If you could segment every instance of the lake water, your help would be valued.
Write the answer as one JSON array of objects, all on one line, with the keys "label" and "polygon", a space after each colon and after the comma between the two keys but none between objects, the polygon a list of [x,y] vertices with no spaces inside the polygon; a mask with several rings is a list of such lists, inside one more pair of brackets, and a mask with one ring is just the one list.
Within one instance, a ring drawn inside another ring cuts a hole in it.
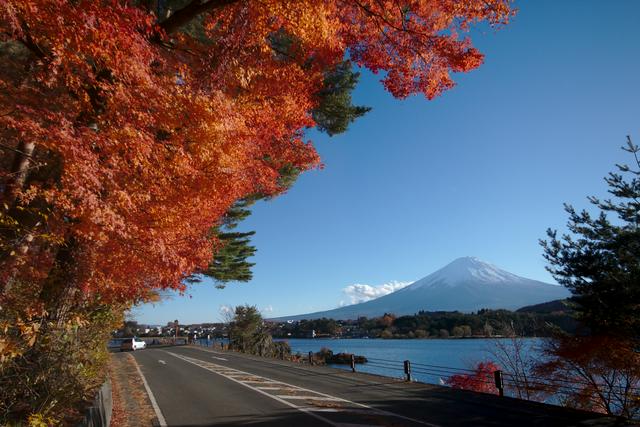
[{"label": "lake water", "polygon": [[[358,371],[383,375],[398,378],[404,378],[403,361],[408,359],[411,363],[413,378],[418,381],[435,384],[439,384],[452,374],[464,373],[463,369],[470,369],[479,362],[493,359],[490,352],[495,347],[496,339],[334,339],[288,339],[293,353],[301,352],[304,356],[310,351],[316,352],[325,347],[336,353],[351,353],[367,357],[369,362],[355,366]],[[524,338],[528,350],[535,358],[539,353],[538,347],[541,341],[536,338]],[[350,369],[350,366],[336,365],[337,368]]]}]

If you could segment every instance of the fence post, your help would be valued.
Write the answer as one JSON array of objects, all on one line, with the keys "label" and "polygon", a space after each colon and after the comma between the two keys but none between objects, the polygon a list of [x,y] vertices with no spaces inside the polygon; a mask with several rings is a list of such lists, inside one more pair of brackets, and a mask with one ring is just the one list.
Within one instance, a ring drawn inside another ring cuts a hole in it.
[{"label": "fence post", "polygon": [[356,355],[352,354],[350,356],[350,361],[352,372],[356,373],[355,360],[355,356]]},{"label": "fence post", "polygon": [[406,381],[411,381],[411,364],[409,360],[405,360],[404,363],[404,372],[406,376]]},{"label": "fence post", "polygon": [[504,387],[502,371],[500,370],[496,370],[495,372],[494,370],[494,375],[495,385],[499,393],[499,396],[502,397],[504,396]]},{"label": "fence post", "polygon": [[310,365],[313,365],[313,352],[311,351],[309,351],[308,356],[308,360]]}]

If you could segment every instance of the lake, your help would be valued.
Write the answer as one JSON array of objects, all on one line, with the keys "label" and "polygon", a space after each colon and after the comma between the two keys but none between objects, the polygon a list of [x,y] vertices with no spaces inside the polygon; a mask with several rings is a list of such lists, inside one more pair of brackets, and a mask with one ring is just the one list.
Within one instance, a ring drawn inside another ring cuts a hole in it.
[{"label": "lake", "polygon": [[[370,359],[368,363],[357,365],[355,370],[398,378],[404,377],[403,364],[404,359],[412,362],[412,376],[418,381],[435,384],[440,384],[449,376],[456,373],[464,373],[463,370],[472,368],[478,362],[493,359],[491,351],[498,339],[342,339],[288,339],[293,353],[301,352],[304,356],[310,351],[316,352],[325,347],[336,353],[351,353],[364,356]],[[540,338],[523,338],[530,353],[534,356],[539,355]],[[336,365],[336,367],[350,370],[350,366]]]}]

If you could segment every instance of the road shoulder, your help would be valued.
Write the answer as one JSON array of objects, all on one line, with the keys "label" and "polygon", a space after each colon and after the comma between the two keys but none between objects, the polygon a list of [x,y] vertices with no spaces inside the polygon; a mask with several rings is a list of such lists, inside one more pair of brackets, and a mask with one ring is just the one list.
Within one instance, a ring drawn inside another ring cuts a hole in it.
[{"label": "road shoulder", "polygon": [[112,353],[109,367],[109,374],[112,382],[113,404],[112,426],[137,427],[157,425],[157,421],[155,413],[150,400],[138,371],[137,365],[131,353]]}]

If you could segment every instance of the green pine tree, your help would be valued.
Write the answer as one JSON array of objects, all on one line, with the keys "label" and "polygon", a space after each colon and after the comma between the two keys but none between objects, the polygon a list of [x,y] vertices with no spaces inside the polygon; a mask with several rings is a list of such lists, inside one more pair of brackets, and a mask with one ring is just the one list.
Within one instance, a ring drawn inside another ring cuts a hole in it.
[{"label": "green pine tree", "polygon": [[[199,282],[202,276],[212,277],[218,288],[224,288],[228,282],[248,282],[253,278],[252,268],[255,264],[247,260],[254,255],[257,249],[251,243],[251,238],[256,231],[240,232],[235,230],[241,221],[247,218],[251,213],[250,207],[256,202],[260,200],[268,199],[268,195],[256,194],[237,201],[225,214],[221,224],[212,229],[212,236],[216,242],[215,254],[208,267],[189,279],[190,282]],[[279,185],[285,190],[291,187],[298,177],[300,172],[296,167],[286,166],[280,169]]]},{"label": "green pine tree", "polygon": [[631,154],[634,160],[634,166],[617,165],[618,173],[610,173],[606,179],[612,199],[601,200],[589,196],[589,200],[600,212],[598,216],[593,216],[586,211],[577,212],[571,205],[564,205],[569,216],[568,228],[571,233],[558,238],[556,231],[549,229],[547,233],[549,240],[541,240],[545,257],[550,263],[548,269],[557,281],[568,288],[573,294],[572,298],[578,317],[595,334],[613,335],[628,338],[640,338],[640,148],[628,137],[627,146],[621,148]]},{"label": "green pine tree", "polygon": [[233,231],[241,221],[252,213],[247,207],[254,201],[244,199],[235,203],[233,207],[227,211],[222,224],[213,230],[219,244],[219,248],[209,265],[201,274],[213,278],[216,282],[216,286],[222,288],[227,282],[246,282],[252,279],[252,268],[255,264],[247,260],[255,254],[256,249],[251,243],[251,238],[255,233],[254,231],[244,232]]},{"label": "green pine tree", "polygon": [[323,88],[318,94],[320,101],[319,105],[312,113],[312,117],[316,121],[318,129],[325,132],[331,136],[345,132],[348,128],[349,124],[370,111],[371,107],[357,106],[353,106],[351,94],[358,82],[360,73],[354,72],[351,62],[347,60],[340,63],[333,69],[326,73]]}]

